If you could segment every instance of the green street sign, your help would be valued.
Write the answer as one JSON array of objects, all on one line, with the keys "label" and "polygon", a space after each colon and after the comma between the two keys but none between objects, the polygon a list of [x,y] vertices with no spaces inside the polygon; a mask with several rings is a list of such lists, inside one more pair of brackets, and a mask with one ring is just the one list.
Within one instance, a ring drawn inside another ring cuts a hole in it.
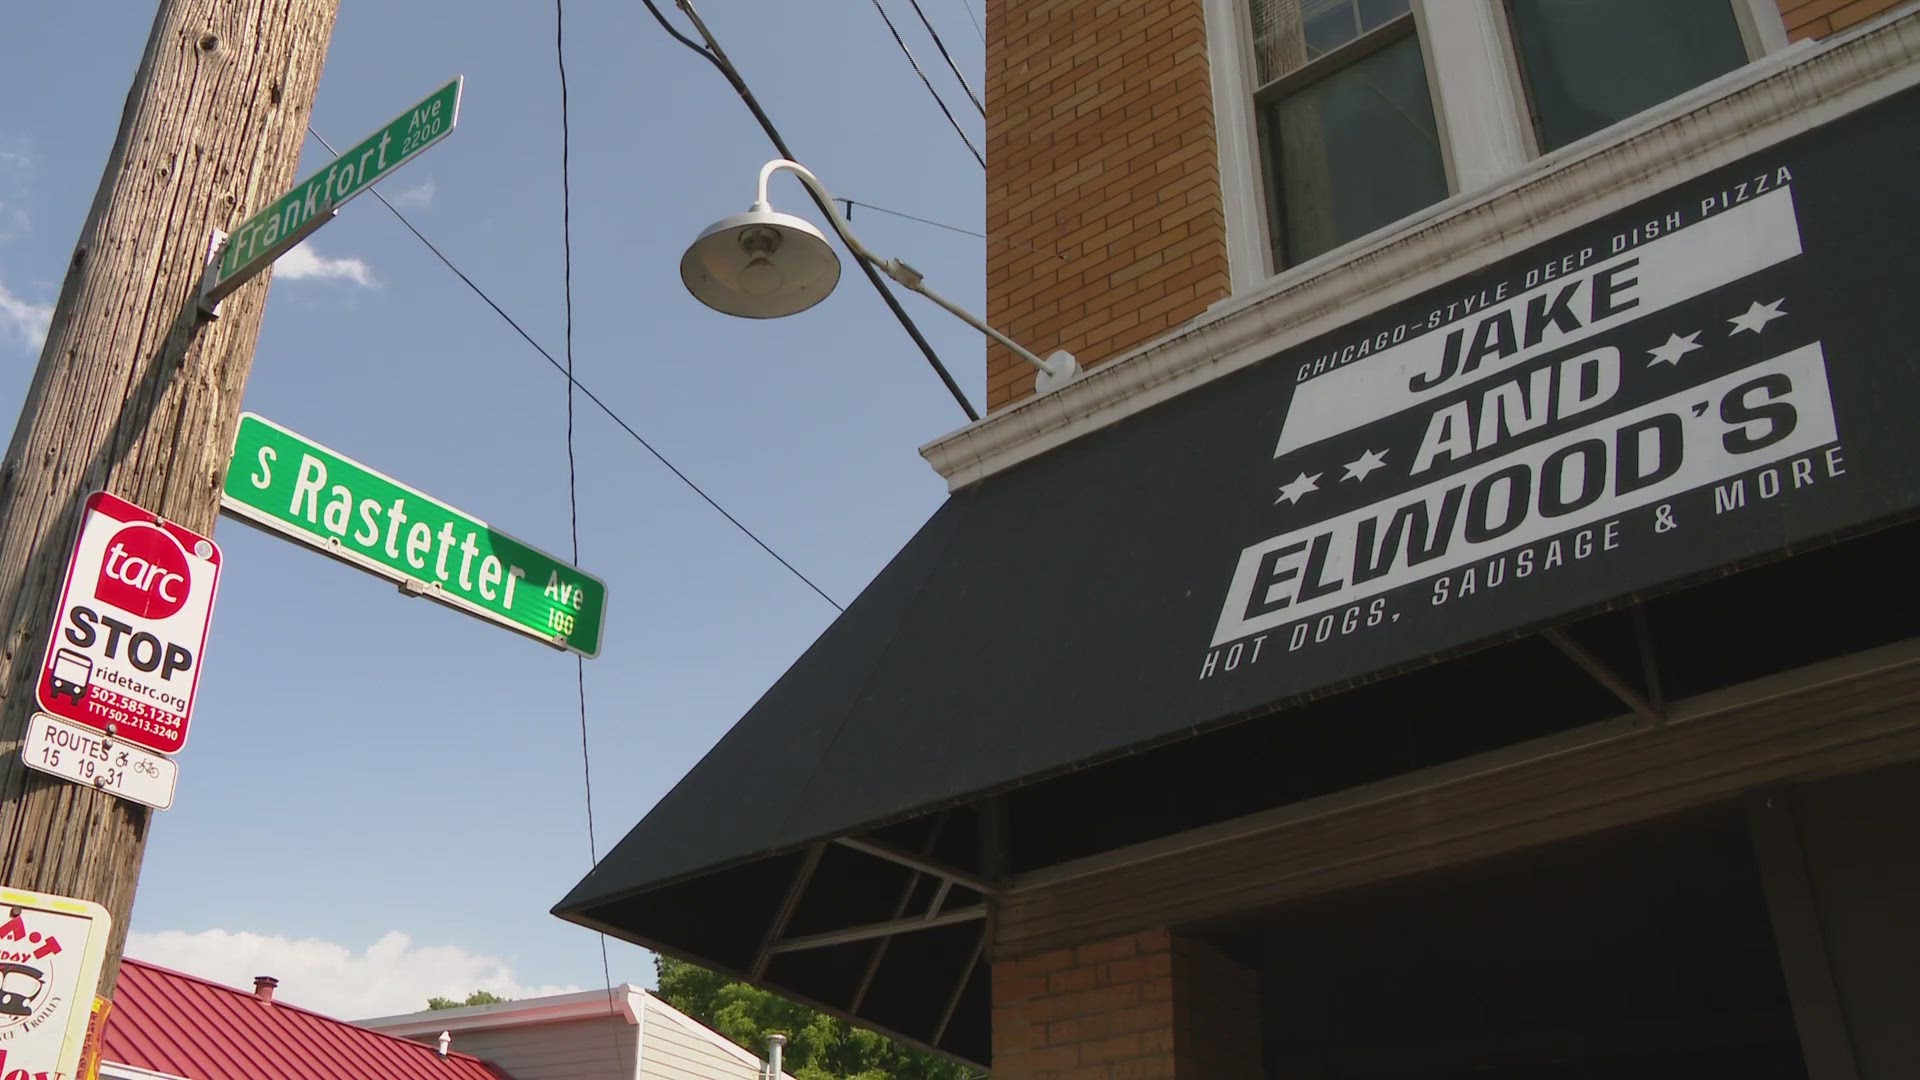
[{"label": "green street sign", "polygon": [[222,511],[397,583],[408,594],[422,595],[589,658],[599,654],[607,596],[605,583],[560,559],[521,542],[482,521],[256,415],[246,412],[241,418],[222,496]]},{"label": "green street sign", "polygon": [[232,230],[215,266],[210,270],[202,302],[211,306],[331,219],[337,207],[386,177],[450,133],[456,123],[463,81],[459,76],[405,112]]}]

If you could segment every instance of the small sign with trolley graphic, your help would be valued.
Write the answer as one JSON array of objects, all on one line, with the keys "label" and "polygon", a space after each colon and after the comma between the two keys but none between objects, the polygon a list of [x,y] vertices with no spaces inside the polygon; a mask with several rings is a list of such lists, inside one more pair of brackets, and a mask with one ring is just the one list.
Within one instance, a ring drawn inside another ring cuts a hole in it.
[{"label": "small sign with trolley graphic", "polygon": [[102,906],[88,901],[0,887],[0,1077],[74,1077],[84,1050],[92,1003],[97,992],[111,928],[111,916]]}]

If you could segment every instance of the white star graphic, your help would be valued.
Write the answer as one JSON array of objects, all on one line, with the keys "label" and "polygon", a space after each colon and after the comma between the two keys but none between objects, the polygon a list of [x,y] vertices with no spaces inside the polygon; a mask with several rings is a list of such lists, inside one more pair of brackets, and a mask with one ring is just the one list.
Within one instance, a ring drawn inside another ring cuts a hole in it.
[{"label": "white star graphic", "polygon": [[1275,501],[1276,505],[1283,501],[1292,504],[1297,503],[1305,495],[1318,489],[1318,482],[1322,474],[1309,475],[1302,472],[1297,478],[1279,489],[1280,495]]},{"label": "white star graphic", "polygon": [[1343,482],[1350,479],[1364,482],[1371,472],[1384,467],[1388,450],[1376,451],[1366,450],[1355,461],[1344,464],[1345,475],[1341,478]]},{"label": "white star graphic", "polygon": [[1729,337],[1747,330],[1758,335],[1769,322],[1788,314],[1780,309],[1780,305],[1784,303],[1784,297],[1764,305],[1756,301],[1752,302],[1748,310],[1739,316],[1729,320],[1734,329],[1729,332]]},{"label": "white star graphic", "polygon": [[1701,332],[1697,331],[1686,335],[1670,334],[1669,339],[1659,347],[1649,351],[1653,359],[1647,363],[1649,367],[1663,363],[1677,366],[1681,357],[1690,352],[1703,348],[1696,342]]}]

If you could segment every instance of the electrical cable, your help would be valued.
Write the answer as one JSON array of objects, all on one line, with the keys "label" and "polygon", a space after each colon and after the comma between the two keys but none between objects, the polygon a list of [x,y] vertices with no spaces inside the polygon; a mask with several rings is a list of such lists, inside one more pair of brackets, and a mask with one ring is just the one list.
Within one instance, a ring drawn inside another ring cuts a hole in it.
[{"label": "electrical cable", "polygon": [[[567,376],[565,440],[567,456],[569,508],[572,562],[576,567],[580,564],[575,438],[575,397],[574,328],[571,261],[570,118],[568,87],[564,55],[564,27],[563,0],[555,0],[556,28],[556,60],[560,103],[562,226],[564,333],[565,372]],[[589,837],[592,844],[591,808],[589,804]],[[584,722],[584,694],[582,709]]]},{"label": "electrical cable", "polygon": [[986,116],[984,106],[951,56],[939,34],[927,17],[918,0],[908,0],[913,9],[930,36],[943,59],[969,99],[984,118]]},{"label": "electrical cable", "polygon": [[[555,0],[556,56],[560,102],[563,273],[562,277],[565,319],[564,348],[567,375],[565,444],[566,448],[571,550],[571,563],[580,565],[575,428],[574,330],[571,255],[570,132],[568,90],[564,52],[564,21],[563,0]],[[575,653],[576,681],[590,871],[599,862],[593,803],[587,701],[584,679],[584,657]],[[606,933],[597,933],[609,1014],[615,1010]],[[616,1061],[621,1060],[617,1039],[612,1042]]]},{"label": "electrical cable", "polygon": [[[642,0],[643,4],[667,33],[714,66],[749,109],[781,156],[789,160],[798,160],[692,5],[690,0],[677,0],[678,6],[692,22],[706,44],[702,46],[678,31],[667,21],[653,0]],[[970,421],[978,421],[980,416],[891,289],[870,262],[850,244],[823,200],[809,188],[808,195],[848,248],[869,281],[926,359]]]},{"label": "electrical cable", "polygon": [[873,5],[911,66],[950,124],[979,164],[984,169],[984,157],[959,123],[909,49],[879,0],[872,0]]},{"label": "electrical cable", "polygon": [[961,5],[966,12],[970,21],[973,25],[980,40],[984,46],[986,38],[980,21],[975,15],[970,0],[960,0]]},{"label": "electrical cable", "polygon": [[1048,255],[1063,261],[1070,261],[1067,257],[1056,252],[1027,244],[1003,239],[960,227],[855,199],[837,196],[836,200],[851,206],[860,206],[878,212],[975,238]]},{"label": "electrical cable", "polygon": [[[844,607],[718,502],[653,445],[590,388],[576,378],[516,320],[483,290],[376,188],[368,191],[444,265],[582,394],[678,479],[757,546],[837,611],[845,611]],[[337,159],[339,153],[309,125],[308,133]]]}]

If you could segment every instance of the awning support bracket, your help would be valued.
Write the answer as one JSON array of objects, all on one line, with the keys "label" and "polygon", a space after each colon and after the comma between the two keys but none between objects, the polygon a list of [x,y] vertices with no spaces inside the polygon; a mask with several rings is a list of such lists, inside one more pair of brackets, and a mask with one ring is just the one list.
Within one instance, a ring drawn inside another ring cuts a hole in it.
[{"label": "awning support bracket", "polygon": [[952,910],[930,918],[918,916],[862,925],[841,930],[804,935],[778,942],[769,948],[775,954],[823,948],[960,924],[987,918],[986,904],[976,904],[968,907]]},{"label": "awning support bracket", "polygon": [[1637,714],[1654,724],[1664,724],[1664,714],[1609,666],[1560,628],[1550,628],[1541,632],[1541,636],[1556,647],[1591,677],[1611,692]]},{"label": "awning support bracket", "polygon": [[816,842],[809,845],[801,864],[798,868],[780,907],[769,924],[750,971],[750,982],[760,983],[774,954],[776,944],[783,935],[820,862],[825,849],[825,843]]},{"label": "awning support bracket", "polygon": [[1665,723],[1667,710],[1647,606],[1644,602],[1633,607],[1632,613],[1642,669],[1643,680],[1649,701],[1658,718],[1657,723]]},{"label": "awning support bracket", "polygon": [[[882,938],[877,942],[848,1008],[849,1015],[858,1016],[865,998],[890,947],[891,938]],[[914,871],[902,888],[891,917],[898,920],[904,916],[922,877],[921,872]],[[922,857],[929,855],[935,850],[952,812],[948,810],[940,813],[933,823],[921,848]]]},{"label": "awning support bracket", "polygon": [[846,836],[836,838],[835,842],[849,848],[961,886],[985,896],[993,895],[999,890],[982,877],[871,841]]},{"label": "awning support bracket", "polygon": [[934,896],[931,901],[923,918],[930,919],[937,917],[948,896],[953,884],[950,880],[942,880],[939,885]]},{"label": "awning support bracket", "polygon": [[928,1044],[937,1048],[943,1041],[950,1022],[973,976],[986,947],[988,929],[983,926],[977,941],[947,1001],[939,1022]]}]

